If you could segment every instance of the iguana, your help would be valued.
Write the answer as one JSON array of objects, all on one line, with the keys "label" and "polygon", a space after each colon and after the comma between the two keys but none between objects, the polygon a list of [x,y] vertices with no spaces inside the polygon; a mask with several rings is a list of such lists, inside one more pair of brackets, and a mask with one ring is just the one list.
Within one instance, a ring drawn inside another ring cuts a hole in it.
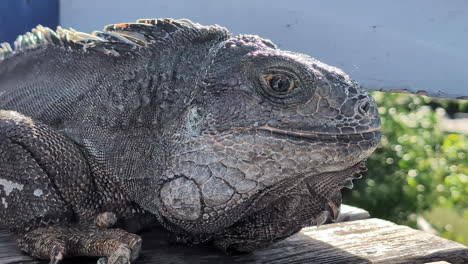
[{"label": "iguana", "polygon": [[14,50],[7,44],[1,45],[0,58],[0,223],[16,234],[19,248],[32,256],[57,263],[67,256],[97,256],[102,263],[129,263],[137,258],[142,242],[136,232],[147,226],[160,225],[173,234],[176,241],[187,243],[211,242],[226,252],[248,252],[285,238],[307,226],[331,222],[338,216],[341,199],[340,189],[353,186],[351,181],[364,169],[365,160],[377,146],[380,138],[380,122],[375,102],[358,84],[340,70],[305,55],[281,50],[270,41],[254,35],[232,36],[224,27],[200,25],[185,19],[143,19],[136,22],[110,25],[99,31],[88,34],[58,27],[56,31],[40,26],[17,39]]}]

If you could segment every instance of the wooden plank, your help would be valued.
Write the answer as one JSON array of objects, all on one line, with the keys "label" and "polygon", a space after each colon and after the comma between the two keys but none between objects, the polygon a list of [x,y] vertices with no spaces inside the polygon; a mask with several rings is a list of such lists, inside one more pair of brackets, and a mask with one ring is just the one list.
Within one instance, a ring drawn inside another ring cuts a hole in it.
[{"label": "wooden plank", "polygon": [[368,219],[370,216],[369,212],[363,209],[343,204],[340,208],[340,213],[338,217],[337,222],[344,222],[358,220]]},{"label": "wooden plank", "polygon": [[[210,246],[189,247],[178,245],[169,245],[164,238],[164,233],[162,229],[143,234],[144,244],[141,256],[135,264],[164,263],[182,264],[201,263],[274,263],[279,264],[308,263],[425,263],[439,261],[446,261],[453,264],[460,263],[468,263],[468,248],[455,242],[403,226],[379,219],[369,219],[325,225],[318,228],[313,227],[304,229],[299,233],[266,249],[258,250],[251,254],[227,256]],[[18,252],[10,236],[2,232],[0,236],[0,263],[42,263],[48,263],[34,261]],[[78,264],[76,263],[88,264],[95,263],[95,259],[80,258],[64,262]]]},{"label": "wooden plank", "polygon": [[328,244],[347,253],[369,261],[364,263],[424,263],[438,261],[446,261],[450,263],[468,263],[468,248],[458,243],[445,239],[420,231],[379,219],[369,219],[358,221],[328,225],[318,228],[305,228],[300,232],[305,236]]},{"label": "wooden plank", "polygon": [[[0,263],[20,263],[23,261],[28,261],[32,259],[20,253],[17,248],[16,243],[13,236],[6,231],[2,230],[0,230]],[[29,263],[35,263],[33,262],[26,262]]]}]

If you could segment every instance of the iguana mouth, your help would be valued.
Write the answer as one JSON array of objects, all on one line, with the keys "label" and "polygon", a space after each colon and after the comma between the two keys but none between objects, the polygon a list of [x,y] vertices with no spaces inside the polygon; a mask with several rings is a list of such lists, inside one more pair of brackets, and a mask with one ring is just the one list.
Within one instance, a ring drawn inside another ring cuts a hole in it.
[{"label": "iguana mouth", "polygon": [[375,128],[369,129],[365,131],[354,133],[343,133],[343,134],[306,132],[300,131],[288,130],[280,129],[268,126],[263,126],[256,128],[259,130],[271,133],[277,136],[285,136],[289,138],[306,139],[309,141],[323,141],[325,137],[331,140],[334,138],[341,141],[342,140],[356,141],[371,140],[377,138],[379,138],[381,133],[379,128]]}]

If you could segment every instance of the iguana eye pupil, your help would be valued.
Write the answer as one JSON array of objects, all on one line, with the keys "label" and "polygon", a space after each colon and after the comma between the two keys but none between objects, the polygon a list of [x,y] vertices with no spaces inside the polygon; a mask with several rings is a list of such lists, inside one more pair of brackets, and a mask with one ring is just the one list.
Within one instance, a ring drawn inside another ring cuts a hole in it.
[{"label": "iguana eye pupil", "polygon": [[283,93],[291,91],[294,87],[295,86],[294,82],[290,77],[283,74],[275,74],[273,75],[269,75],[265,76],[266,81],[270,88],[276,92]]}]

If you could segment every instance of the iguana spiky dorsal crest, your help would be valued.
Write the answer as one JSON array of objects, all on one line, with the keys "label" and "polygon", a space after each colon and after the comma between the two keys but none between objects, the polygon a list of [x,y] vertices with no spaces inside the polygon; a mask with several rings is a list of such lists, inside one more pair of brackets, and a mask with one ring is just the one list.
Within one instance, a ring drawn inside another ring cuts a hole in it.
[{"label": "iguana spiky dorsal crest", "polygon": [[128,23],[114,24],[106,26],[103,31],[95,31],[90,34],[79,32],[73,29],[64,29],[58,26],[56,31],[40,25],[23,35],[20,35],[14,43],[14,49],[12,49],[8,43],[2,43],[0,49],[0,60],[5,59],[8,55],[45,46],[52,45],[78,51],[87,52],[98,52],[119,57],[123,53],[129,53],[140,49],[156,47],[162,43],[175,45],[182,43],[201,42],[215,40],[222,40],[230,37],[230,33],[224,28],[217,26],[203,26],[186,19],[175,20],[171,19],[141,19],[133,23]]}]

